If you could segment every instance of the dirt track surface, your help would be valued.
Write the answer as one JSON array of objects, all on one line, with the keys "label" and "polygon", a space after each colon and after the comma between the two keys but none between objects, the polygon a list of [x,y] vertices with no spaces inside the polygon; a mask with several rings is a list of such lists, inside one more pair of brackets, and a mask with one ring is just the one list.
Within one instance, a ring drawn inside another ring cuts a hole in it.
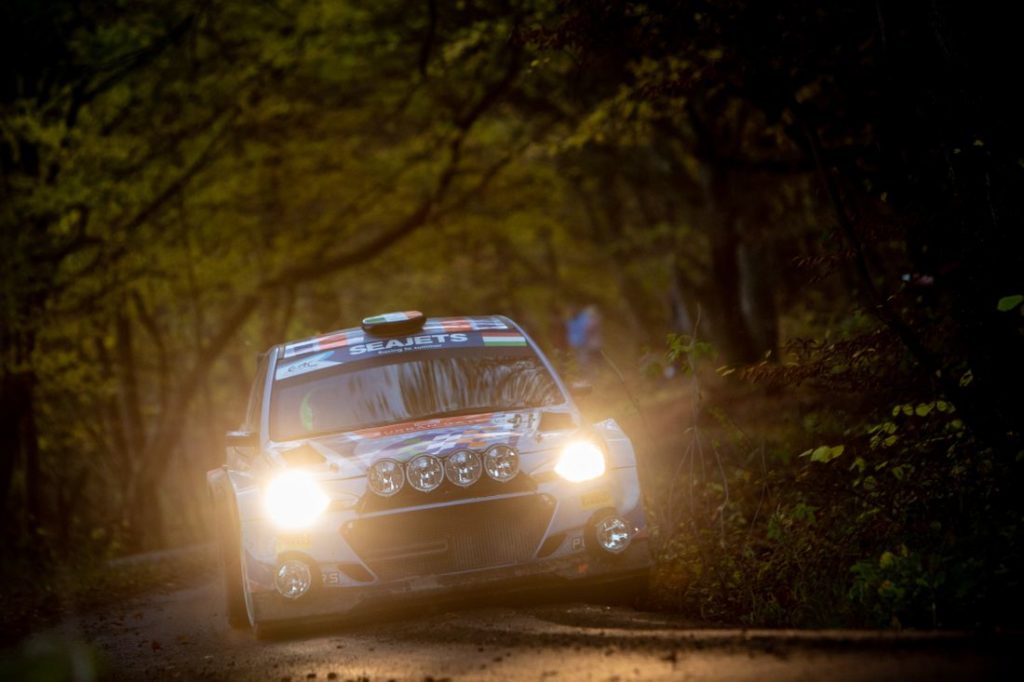
[{"label": "dirt track surface", "polygon": [[293,633],[267,641],[256,640],[249,632],[230,629],[224,617],[218,580],[212,576],[190,587],[140,597],[65,625],[64,633],[83,640],[101,654],[103,679],[199,679],[299,681],[318,680],[540,680],[550,682],[561,680],[799,680],[1016,679],[1010,660],[1024,640],[1020,636],[977,637],[952,633],[897,634],[868,632],[727,630],[699,628],[677,616],[578,601],[552,601],[553,595],[516,596],[418,606],[403,613],[395,611],[356,622]]}]

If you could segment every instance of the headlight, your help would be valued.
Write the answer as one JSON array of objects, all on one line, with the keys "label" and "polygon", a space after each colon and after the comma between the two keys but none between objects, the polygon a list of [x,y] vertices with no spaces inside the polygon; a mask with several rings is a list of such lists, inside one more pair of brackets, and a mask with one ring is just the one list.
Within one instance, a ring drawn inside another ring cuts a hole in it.
[{"label": "headlight", "polygon": [[286,471],[275,478],[267,485],[264,497],[265,510],[275,524],[283,529],[297,529],[310,526],[326,509],[330,501],[328,497],[320,488],[310,473],[301,471]]},{"label": "headlight", "polygon": [[422,492],[429,492],[437,488],[444,481],[444,468],[442,464],[437,458],[430,455],[419,455],[410,461],[407,467],[407,476],[412,487]]},{"label": "headlight", "polygon": [[468,450],[460,450],[447,457],[445,466],[447,477],[453,483],[461,487],[469,486],[479,480],[482,473],[482,464],[478,454]]},{"label": "headlight", "polygon": [[516,476],[519,470],[519,457],[515,450],[505,445],[495,445],[488,449],[483,456],[485,470],[492,479],[501,482],[509,481]]},{"label": "headlight", "polygon": [[405,478],[402,465],[393,460],[386,459],[373,463],[368,472],[368,482],[371,489],[376,493],[382,496],[390,496],[395,494],[403,487]]},{"label": "headlight", "polygon": [[575,441],[564,448],[555,467],[555,472],[567,480],[573,482],[580,482],[590,480],[601,476],[605,471],[605,462],[603,452],[594,443],[587,441]]}]

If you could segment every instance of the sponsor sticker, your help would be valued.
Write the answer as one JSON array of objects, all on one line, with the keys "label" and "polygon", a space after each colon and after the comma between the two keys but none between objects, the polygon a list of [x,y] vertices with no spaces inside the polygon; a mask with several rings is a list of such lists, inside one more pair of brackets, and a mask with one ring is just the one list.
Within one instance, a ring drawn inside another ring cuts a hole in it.
[{"label": "sponsor sticker", "polygon": [[349,356],[357,356],[369,353],[377,355],[382,355],[431,348],[443,347],[449,344],[456,344],[465,343],[469,340],[466,333],[450,333],[424,334],[409,337],[375,341],[369,343],[354,345],[348,348]]},{"label": "sponsor sticker", "polygon": [[278,534],[276,541],[277,551],[279,552],[291,549],[302,549],[309,548],[312,544],[312,539],[310,534],[306,533],[290,533],[286,534]]},{"label": "sponsor sticker", "polygon": [[317,351],[327,350],[363,342],[365,337],[361,330],[350,330],[336,332],[317,338],[286,345],[284,352],[284,357],[291,357]]},{"label": "sponsor sticker", "polygon": [[463,415],[400,423],[379,427],[372,427],[351,433],[350,437],[361,439],[373,439],[439,429],[472,425],[490,424],[495,417],[494,413],[485,413],[481,414]]},{"label": "sponsor sticker", "polygon": [[341,363],[329,359],[332,354],[329,350],[309,357],[277,368],[275,378],[279,380],[334,366],[340,365]]},{"label": "sponsor sticker", "polygon": [[361,343],[365,340],[365,336],[360,332],[353,332],[342,332],[334,334],[318,339],[318,349],[325,350]]},{"label": "sponsor sticker", "polygon": [[469,319],[451,318],[427,322],[423,328],[423,332],[456,332],[473,331],[475,328],[473,323]]},{"label": "sponsor sticker", "polygon": [[504,330],[509,329],[507,325],[499,319],[491,317],[484,318],[440,318],[428,320],[423,328],[423,332],[430,332],[483,331]]}]

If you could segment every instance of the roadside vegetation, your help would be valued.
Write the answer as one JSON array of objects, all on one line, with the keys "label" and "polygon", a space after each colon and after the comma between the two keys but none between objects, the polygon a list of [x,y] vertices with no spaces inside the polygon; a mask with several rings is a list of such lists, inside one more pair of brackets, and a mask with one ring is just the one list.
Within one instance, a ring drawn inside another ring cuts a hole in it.
[{"label": "roadside vegetation", "polygon": [[643,451],[658,560],[650,601],[711,622],[797,626],[982,627],[1020,625],[1024,468],[1024,251],[1021,247],[1024,110],[1001,74],[1015,61],[1013,24],[994,9],[928,3],[801,3],[555,0],[496,2],[152,0],[108,3],[9,2],[0,11],[0,502],[1,578],[61,591],[112,558],[208,541],[204,473],[222,462],[223,433],[238,423],[258,353],[275,343],[357,324],[364,315],[413,308],[431,315],[501,313],[515,318],[554,355],[567,356],[566,320],[592,304],[602,318],[603,356],[596,394],[614,399],[595,412],[620,416]]},{"label": "roadside vegetation", "polygon": [[836,392],[835,373],[826,372],[824,384],[782,388],[721,382],[712,374],[696,412],[678,415],[687,428],[675,432],[673,452],[682,454],[672,471],[663,460],[649,488],[657,529],[658,565],[652,584],[651,606],[687,612],[710,622],[753,626],[934,628],[939,627],[981,627],[1017,622],[1015,607],[1004,596],[1021,592],[1020,510],[1012,501],[1014,463],[1004,463],[967,431],[952,403],[920,396]]}]

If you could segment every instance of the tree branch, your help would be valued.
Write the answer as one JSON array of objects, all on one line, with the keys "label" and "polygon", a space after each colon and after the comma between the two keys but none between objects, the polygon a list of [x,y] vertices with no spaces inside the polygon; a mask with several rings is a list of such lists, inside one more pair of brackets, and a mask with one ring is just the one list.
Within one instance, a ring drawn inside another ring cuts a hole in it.
[{"label": "tree branch", "polygon": [[[326,258],[314,257],[308,261],[288,267],[275,275],[262,280],[247,294],[242,295],[225,317],[209,342],[199,350],[195,362],[185,375],[175,395],[161,415],[148,446],[146,456],[141,458],[147,468],[144,477],[152,482],[162,476],[181,437],[181,423],[194,395],[202,383],[203,378],[228,346],[232,338],[257,308],[268,292],[283,286],[291,287],[332,274],[338,271],[370,260],[429,222],[435,217],[434,213],[453,183],[461,161],[463,145],[473,126],[511,83],[519,67],[511,64],[503,78],[492,86],[457,124],[457,132],[448,144],[448,161],[439,175],[434,188],[409,214],[390,229],[375,234],[354,248]],[[145,491],[146,485],[137,488]]]},{"label": "tree branch", "polygon": [[433,48],[433,44],[435,40],[437,24],[437,9],[436,0],[427,0],[428,12],[428,25],[427,34],[421,47],[419,58],[419,71],[424,80],[428,78],[428,69],[431,52]]}]

